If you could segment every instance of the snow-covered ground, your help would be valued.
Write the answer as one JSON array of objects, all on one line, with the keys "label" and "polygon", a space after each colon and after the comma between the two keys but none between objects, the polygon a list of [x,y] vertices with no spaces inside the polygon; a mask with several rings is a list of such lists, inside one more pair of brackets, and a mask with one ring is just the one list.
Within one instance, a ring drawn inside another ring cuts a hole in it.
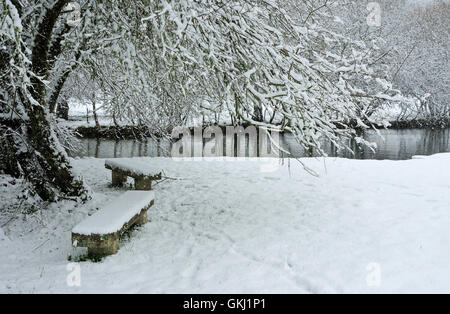
[{"label": "snow-covered ground", "polygon": [[[98,263],[80,262],[81,287],[68,287],[66,279],[69,274],[67,256],[75,254],[71,248],[70,233],[72,228],[98,207],[125,191],[108,188],[111,173],[103,167],[105,160],[93,159],[73,160],[76,171],[85,177],[94,194],[94,199],[83,206],[67,200],[31,216],[21,216],[0,228],[0,293],[24,292],[77,293],[101,292],[172,293],[314,293],[450,292],[450,154],[442,154],[408,161],[364,161],[341,159],[301,159],[305,163],[320,174],[318,178],[307,174],[297,161],[292,160],[277,168],[266,161],[177,161],[161,158],[141,160],[164,170],[166,176],[180,180],[168,180],[155,186],[156,204],[149,212],[150,223],[135,230],[121,241],[119,253]],[[6,192],[0,190],[3,203],[7,201]],[[11,189],[10,185],[4,184],[0,189]]]}]

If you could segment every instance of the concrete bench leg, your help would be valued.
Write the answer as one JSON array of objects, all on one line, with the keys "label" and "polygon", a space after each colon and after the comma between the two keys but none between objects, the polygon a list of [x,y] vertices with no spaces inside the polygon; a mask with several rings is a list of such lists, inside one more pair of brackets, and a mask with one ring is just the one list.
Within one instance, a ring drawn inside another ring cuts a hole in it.
[{"label": "concrete bench leg", "polygon": [[148,222],[147,211],[147,210],[143,211],[142,211],[138,219],[135,224],[138,226],[140,226],[144,225]]},{"label": "concrete bench leg", "polygon": [[119,249],[119,237],[117,236],[107,236],[103,239],[95,243],[91,243],[88,247],[88,257],[92,259],[93,258],[101,258],[106,256],[113,255],[117,253]]},{"label": "concrete bench leg", "polygon": [[112,186],[115,187],[123,187],[127,180],[127,177],[122,171],[118,170],[113,170],[112,173]]},{"label": "concrete bench leg", "polygon": [[152,190],[152,180],[143,178],[135,178],[135,189],[138,190],[144,191],[148,191]]}]

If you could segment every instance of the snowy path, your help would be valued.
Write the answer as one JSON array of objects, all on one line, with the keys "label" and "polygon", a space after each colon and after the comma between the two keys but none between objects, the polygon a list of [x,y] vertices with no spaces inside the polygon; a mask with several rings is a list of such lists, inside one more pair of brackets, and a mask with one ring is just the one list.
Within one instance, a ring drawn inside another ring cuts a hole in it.
[{"label": "snowy path", "polygon": [[[340,159],[303,159],[305,163],[321,174],[319,178],[306,174],[295,160],[273,172],[261,172],[261,163],[249,161],[229,162],[218,161],[178,162],[168,159],[140,159],[164,170],[166,175],[184,179],[164,182],[156,186],[156,206],[149,211],[150,224],[134,231],[131,238],[122,240],[119,253],[98,263],[81,262],[81,287],[67,287],[66,280],[71,228],[96,208],[124,191],[108,189],[109,171],[103,168],[105,160],[87,159],[73,161],[77,171],[84,175],[95,192],[95,200],[74,209],[74,203],[67,202],[26,221],[16,221],[4,229],[6,236],[0,231],[0,292],[59,292],[216,293],[241,293],[440,292],[450,293],[450,154],[440,154],[429,158],[406,161],[363,161]],[[368,287],[366,280],[369,263],[378,263],[382,269],[380,287]]]}]

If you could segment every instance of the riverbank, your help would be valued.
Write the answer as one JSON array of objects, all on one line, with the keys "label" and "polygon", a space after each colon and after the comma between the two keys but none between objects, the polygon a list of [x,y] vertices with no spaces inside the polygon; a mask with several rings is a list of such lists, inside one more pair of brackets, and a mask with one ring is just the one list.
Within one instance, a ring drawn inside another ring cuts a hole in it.
[{"label": "riverbank", "polygon": [[95,138],[116,140],[121,140],[134,139],[141,140],[152,137],[155,138],[160,138],[163,136],[150,131],[149,127],[121,126],[103,126],[99,128],[94,126],[80,126],[75,129],[76,133],[83,138]]},{"label": "riverbank", "polygon": [[407,121],[394,121],[390,122],[390,126],[387,128],[392,129],[443,129],[450,128],[450,118],[446,119],[418,119]]},{"label": "riverbank", "polygon": [[[78,133],[81,138],[98,138],[116,140],[114,139],[124,140],[152,138],[160,138],[165,137],[161,134],[158,134],[152,131],[146,126],[133,126],[121,125],[119,126],[107,125],[99,127],[85,123],[82,125],[73,121],[66,124]],[[425,129],[436,130],[450,128],[450,118],[448,119],[424,120],[423,119],[406,121],[393,121],[386,127],[376,126],[380,129],[400,130],[409,129]],[[222,126],[224,129],[226,126]]]},{"label": "riverbank", "polygon": [[[156,204],[149,213],[150,223],[133,231],[121,241],[119,253],[98,263],[81,262],[81,287],[67,286],[69,256],[76,260],[76,253],[71,248],[70,231],[78,222],[126,190],[109,188],[110,172],[104,168],[104,160],[88,158],[72,160],[75,171],[86,180],[93,193],[93,199],[84,205],[66,200],[30,215],[21,214],[0,228],[0,293],[111,293],[115,292],[140,293],[395,293],[450,293],[450,253],[448,249],[450,216],[450,173],[448,169],[450,154],[440,154],[431,157],[404,161],[361,161],[335,158],[317,159],[306,158],[300,160],[319,174],[318,178],[306,173],[297,161],[291,160],[280,164],[275,160],[203,161],[176,161],[166,158],[146,158],[140,159],[163,169],[166,176],[177,180],[167,180],[155,186]],[[15,197],[9,184],[0,185],[2,204]]]}]

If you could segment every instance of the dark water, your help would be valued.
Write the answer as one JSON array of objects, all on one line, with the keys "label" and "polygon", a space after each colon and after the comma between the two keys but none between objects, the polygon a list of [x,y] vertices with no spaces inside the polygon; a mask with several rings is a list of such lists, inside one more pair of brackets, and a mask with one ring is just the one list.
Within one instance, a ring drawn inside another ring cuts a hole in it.
[{"label": "dark water", "polygon": [[[375,153],[366,147],[361,147],[354,142],[348,143],[357,153],[354,155],[347,151],[336,151],[335,147],[330,143],[324,143],[324,149],[330,157],[342,157],[355,159],[400,160],[406,160],[415,155],[429,155],[446,152],[450,152],[450,129],[437,130],[409,129],[407,130],[380,130],[382,137],[372,130],[364,134],[364,138],[369,141],[377,143],[378,148]],[[73,157],[119,158],[138,157],[170,157],[171,144],[167,141],[157,141],[150,139],[148,141],[120,140],[119,141],[100,139],[80,139],[80,150],[69,153]],[[284,135],[281,139],[282,146],[295,157],[306,157],[315,156],[314,152],[310,152],[301,147],[291,135]]]}]

